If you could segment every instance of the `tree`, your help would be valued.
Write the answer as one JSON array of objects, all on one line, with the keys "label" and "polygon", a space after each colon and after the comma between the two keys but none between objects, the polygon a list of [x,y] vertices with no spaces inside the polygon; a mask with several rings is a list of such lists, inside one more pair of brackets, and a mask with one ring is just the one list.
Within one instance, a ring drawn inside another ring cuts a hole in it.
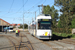
[{"label": "tree", "polygon": [[[26,24],[24,24],[24,28],[27,29],[28,27],[28,25]],[[23,28],[23,25],[21,25],[20,28]]]},{"label": "tree", "polygon": [[75,28],[75,18],[74,18],[71,23],[72,23],[71,28]]},{"label": "tree", "polygon": [[58,18],[58,11],[53,7],[55,6],[50,7],[49,5],[45,6],[44,5],[43,12],[44,14],[48,14],[52,16],[52,21],[53,25],[51,26],[56,27],[56,22]]},{"label": "tree", "polygon": [[[74,28],[75,28],[75,17],[74,17],[71,22],[71,26],[69,27]],[[74,14],[73,16],[75,16]]]},{"label": "tree", "polygon": [[60,28],[62,28],[61,21],[59,19],[57,27]]},{"label": "tree", "polygon": [[68,32],[68,28],[69,30],[70,26],[73,26],[71,22],[72,20],[75,16],[73,16],[75,13],[75,0],[55,0],[55,6],[60,7],[61,7],[60,12],[62,12],[62,16],[61,14],[60,19],[62,27],[66,28],[67,33]]},{"label": "tree", "polygon": [[45,5],[43,10],[44,14],[49,14],[50,16],[50,12],[51,10],[49,5],[46,6]]},{"label": "tree", "polygon": [[24,24],[24,28],[27,29],[28,27],[28,25],[26,24]]},{"label": "tree", "polygon": [[[60,18],[63,18],[64,15],[64,18],[66,23],[65,28],[67,24],[69,26],[72,24],[70,24],[72,20],[73,17],[75,17],[71,15],[75,14],[75,6],[74,8],[75,4],[75,0],[55,0],[55,6],[59,6],[58,7],[60,6],[61,7],[60,12],[64,13],[63,14],[63,16]],[[62,20],[62,21],[63,21],[64,20]],[[63,23],[62,22],[62,24],[63,24]]]}]

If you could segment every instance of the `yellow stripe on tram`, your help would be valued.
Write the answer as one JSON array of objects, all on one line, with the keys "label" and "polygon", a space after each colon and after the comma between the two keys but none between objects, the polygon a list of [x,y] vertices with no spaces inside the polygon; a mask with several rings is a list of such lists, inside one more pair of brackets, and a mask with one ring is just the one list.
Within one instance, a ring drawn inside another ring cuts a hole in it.
[{"label": "yellow stripe on tram", "polygon": [[49,35],[48,34],[48,32],[45,32],[45,36]]}]

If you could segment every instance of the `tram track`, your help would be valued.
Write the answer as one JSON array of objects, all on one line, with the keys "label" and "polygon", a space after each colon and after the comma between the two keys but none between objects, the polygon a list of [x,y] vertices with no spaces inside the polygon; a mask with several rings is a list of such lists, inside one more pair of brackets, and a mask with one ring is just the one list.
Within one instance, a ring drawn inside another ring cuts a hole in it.
[{"label": "tram track", "polygon": [[[51,40],[48,41],[48,40],[47,41],[40,40],[34,36],[29,35],[29,33],[27,33],[25,34],[28,37],[28,39],[30,39],[31,43],[34,46],[34,49],[36,49],[37,50],[37,48],[41,49],[41,50],[46,50],[47,47],[48,47],[49,50],[49,46],[51,48],[51,50],[65,50],[66,49],[66,50],[74,50],[73,48],[70,49],[70,48],[66,48],[74,45],[73,45],[68,44],[69,41],[67,41],[66,43],[61,42],[59,40],[57,41],[55,40],[54,41],[51,41]],[[43,48],[44,46],[47,46],[46,48]],[[64,40],[61,40],[61,41],[64,41]],[[74,40],[71,42],[72,43]],[[56,44],[55,46],[54,44]],[[30,38],[33,37],[33,38]],[[35,40],[33,41],[33,40]],[[51,43],[53,43],[51,44]],[[24,33],[23,33],[24,34]],[[66,40],[66,39],[65,39]],[[70,39],[69,39],[70,40]],[[50,44],[49,43],[50,43]],[[62,43],[62,44],[61,43]],[[42,45],[43,45],[43,46]],[[56,47],[56,48],[55,47]]]},{"label": "tram track", "polygon": [[[27,37],[26,35],[23,34],[20,35],[20,44],[18,50],[21,50],[21,48],[20,47],[24,46],[26,48],[22,50],[34,50],[33,47],[30,41]],[[24,39],[27,41],[24,41]],[[26,39],[25,39],[26,38]]]},{"label": "tram track", "polygon": [[[34,48],[37,50],[35,47],[42,49],[42,48],[36,45],[33,44],[36,44],[36,43],[34,43],[33,42],[31,43],[31,41],[29,40],[29,37],[26,34],[23,34],[21,33],[21,35],[19,36],[20,37],[20,40],[18,40],[15,37],[10,37],[16,40],[16,41],[18,41],[19,44],[18,44],[17,50],[34,50]],[[42,44],[45,44],[45,46],[47,46],[53,49],[52,50],[64,50],[65,45],[67,46],[66,44],[69,44],[69,45],[72,44],[72,45],[75,45],[74,43],[75,43],[74,40],[71,41],[70,39],[68,40],[68,39],[65,39],[65,40],[58,40],[58,41],[56,41],[54,40],[54,41],[50,41],[50,40],[49,41],[43,41],[43,40],[40,40],[39,39],[35,37],[35,39],[39,40],[40,43]],[[55,45],[57,47],[56,45],[61,46],[63,49],[60,48],[54,48],[54,45],[53,44],[49,44],[49,43],[54,43],[54,44],[57,44]],[[33,49],[33,47],[32,44],[35,46]],[[72,50],[72,49],[67,49],[67,50]],[[65,45],[62,45],[64,43]],[[46,50],[43,48],[43,50]],[[29,33],[28,33],[29,34]],[[37,44],[38,44],[38,43]],[[62,44],[61,44],[62,43]],[[16,46],[16,45],[15,45]],[[15,48],[15,47],[14,47]]]},{"label": "tram track", "polygon": [[57,42],[63,42],[63,43],[75,45],[75,42],[67,39],[62,41],[60,40]]},{"label": "tram track", "polygon": [[[21,36],[20,40],[18,40],[16,37],[13,37],[13,36],[5,36],[9,41],[13,48],[14,47],[14,49],[13,50],[30,50],[30,49],[27,49],[28,47],[26,44],[24,44],[25,42],[22,43],[22,38],[27,36]],[[25,48],[23,48],[24,46]],[[22,45],[20,46],[20,45]],[[27,43],[27,42],[26,42]],[[21,44],[22,43],[22,44]]]},{"label": "tram track", "polygon": [[[5,36],[9,41],[11,44],[12,46],[13,44],[14,50],[18,50],[19,43],[19,40],[16,40],[16,39],[17,38],[15,38],[11,36]],[[18,42],[17,44],[15,41],[13,40],[15,40]],[[11,38],[12,38],[12,39],[11,40]]]},{"label": "tram track", "polygon": [[[50,47],[54,50],[60,50],[62,47],[62,50],[67,49],[68,50],[72,50],[70,48],[66,48],[65,45],[60,44],[59,42],[63,43],[60,41],[49,41],[51,40],[47,41],[40,40],[42,43]],[[52,43],[56,44],[56,48],[55,45],[52,45],[48,43]],[[38,41],[39,39],[35,37]],[[67,42],[64,44],[69,44]],[[72,40],[71,42],[73,42]],[[64,41],[63,40],[63,42],[64,42]],[[68,40],[68,42],[69,42],[69,41]],[[57,42],[58,42],[58,43],[57,44]],[[70,44],[71,44],[71,43],[70,42]],[[58,45],[58,46],[57,47],[57,45]]]},{"label": "tram track", "polygon": [[[10,47],[13,47],[10,49],[15,50],[34,50],[32,45],[30,41],[29,40],[26,35],[20,33],[20,36],[16,37],[17,36],[7,35],[0,35],[0,36],[4,37],[2,36],[6,37],[11,45]],[[27,41],[25,40],[23,39],[27,39]],[[8,48],[7,46],[6,50]]]},{"label": "tram track", "polygon": [[[62,42],[61,41],[42,41],[45,44],[52,48],[53,50],[64,50],[64,49],[71,50],[74,49],[74,47],[71,48],[68,48],[69,46],[66,46],[61,44]],[[67,42],[65,44],[68,44]],[[53,43],[53,44],[50,43]],[[53,44],[55,44],[53,45]],[[60,42],[60,43],[59,43]]]},{"label": "tram track", "polygon": [[[34,36],[32,37],[34,37],[42,43],[50,47],[51,48],[53,49],[51,50],[59,50],[56,48],[52,48],[53,46],[47,43],[42,40],[40,40]],[[27,34],[29,34],[28,32]],[[34,44],[33,42],[32,44]],[[36,45],[36,47],[37,47],[37,46]],[[39,47],[38,46],[38,48],[39,48]],[[43,48],[43,50],[44,50],[44,49]]]},{"label": "tram track", "polygon": [[48,46],[54,50],[59,50],[57,48],[53,48],[53,46],[47,43],[42,40],[39,40],[39,39],[35,37],[35,38],[44,44]]}]

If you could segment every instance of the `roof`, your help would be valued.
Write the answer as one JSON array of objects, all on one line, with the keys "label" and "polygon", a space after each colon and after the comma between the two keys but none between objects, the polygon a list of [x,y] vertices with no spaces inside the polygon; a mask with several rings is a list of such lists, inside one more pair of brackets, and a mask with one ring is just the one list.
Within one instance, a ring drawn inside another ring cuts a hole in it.
[{"label": "roof", "polygon": [[19,25],[21,24],[16,24]]},{"label": "roof", "polygon": [[1,20],[10,25],[11,24],[7,22],[0,18],[0,20]]},{"label": "roof", "polygon": [[20,26],[22,24],[10,24],[13,26]]},{"label": "roof", "polygon": [[15,26],[17,24],[12,24],[10,25]]}]

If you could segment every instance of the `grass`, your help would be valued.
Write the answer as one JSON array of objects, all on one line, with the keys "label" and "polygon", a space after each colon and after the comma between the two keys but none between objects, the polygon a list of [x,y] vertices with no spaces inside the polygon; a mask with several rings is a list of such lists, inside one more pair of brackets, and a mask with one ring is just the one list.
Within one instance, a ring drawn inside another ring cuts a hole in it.
[{"label": "grass", "polygon": [[61,33],[59,33],[54,32],[52,33],[58,36],[65,37],[69,37],[70,35],[71,38],[75,38],[75,34],[71,34]]}]

